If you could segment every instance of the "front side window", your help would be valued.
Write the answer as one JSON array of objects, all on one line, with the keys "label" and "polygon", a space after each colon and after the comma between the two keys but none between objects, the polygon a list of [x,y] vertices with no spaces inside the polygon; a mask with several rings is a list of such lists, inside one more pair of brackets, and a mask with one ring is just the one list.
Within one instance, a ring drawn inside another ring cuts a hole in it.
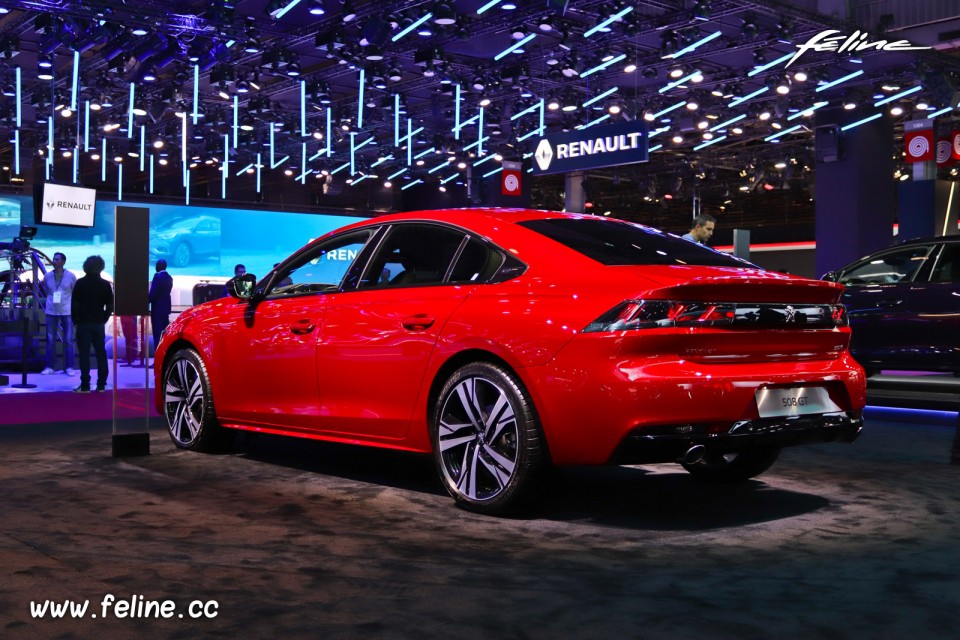
[{"label": "front side window", "polygon": [[266,296],[273,298],[313,293],[336,291],[352,265],[356,260],[374,232],[369,229],[364,229],[330,239],[302,253],[286,264],[282,265],[273,278]]},{"label": "front side window", "polygon": [[392,226],[370,261],[358,288],[412,286],[444,283],[450,265],[467,237],[465,232],[434,224],[406,223]]},{"label": "front side window", "polygon": [[736,257],[718,252],[693,242],[676,237],[648,227],[596,218],[560,218],[533,220],[519,223],[519,225],[537,232],[605,265],[691,265],[760,268]]},{"label": "front side window", "polygon": [[924,265],[930,254],[933,247],[929,245],[917,245],[886,252],[861,263],[842,273],[838,281],[842,284],[849,286],[890,284],[911,281],[915,273]]}]

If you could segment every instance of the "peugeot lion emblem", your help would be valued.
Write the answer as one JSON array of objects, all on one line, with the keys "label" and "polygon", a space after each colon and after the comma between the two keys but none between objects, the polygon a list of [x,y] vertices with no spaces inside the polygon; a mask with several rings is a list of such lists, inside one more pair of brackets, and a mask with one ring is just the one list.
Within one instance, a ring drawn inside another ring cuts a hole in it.
[{"label": "peugeot lion emblem", "polygon": [[787,323],[792,323],[796,321],[796,312],[793,307],[788,305],[785,309],[786,316],[785,321]]}]

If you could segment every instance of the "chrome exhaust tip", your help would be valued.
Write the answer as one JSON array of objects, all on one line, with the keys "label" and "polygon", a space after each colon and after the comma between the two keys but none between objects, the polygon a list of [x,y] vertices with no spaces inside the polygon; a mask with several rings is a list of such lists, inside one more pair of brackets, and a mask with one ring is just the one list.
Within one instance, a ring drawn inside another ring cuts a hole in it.
[{"label": "chrome exhaust tip", "polygon": [[696,464],[702,460],[706,453],[706,449],[703,445],[697,444],[690,447],[682,456],[682,462],[689,465]]}]

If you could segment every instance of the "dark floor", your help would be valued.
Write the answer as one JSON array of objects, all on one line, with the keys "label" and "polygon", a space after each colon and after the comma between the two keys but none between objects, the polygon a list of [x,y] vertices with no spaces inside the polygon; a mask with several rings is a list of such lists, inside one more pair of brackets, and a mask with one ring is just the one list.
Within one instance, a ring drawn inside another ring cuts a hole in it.
[{"label": "dark floor", "polygon": [[[960,603],[960,467],[947,464],[953,417],[873,412],[859,442],[787,450],[769,473],[742,487],[724,488],[699,485],[677,466],[584,469],[560,473],[541,505],[525,519],[494,519],[459,511],[441,489],[429,458],[263,436],[244,436],[230,455],[206,455],[176,451],[160,426],[152,432],[152,456],[112,459],[110,426],[99,424],[0,428],[0,638],[485,638],[854,639],[957,638]],[[102,601],[108,593],[119,599],[171,600],[177,608],[171,619],[103,617]],[[32,618],[31,603],[90,600],[84,619]],[[216,602],[216,617],[192,619],[187,611],[193,601]]]}]

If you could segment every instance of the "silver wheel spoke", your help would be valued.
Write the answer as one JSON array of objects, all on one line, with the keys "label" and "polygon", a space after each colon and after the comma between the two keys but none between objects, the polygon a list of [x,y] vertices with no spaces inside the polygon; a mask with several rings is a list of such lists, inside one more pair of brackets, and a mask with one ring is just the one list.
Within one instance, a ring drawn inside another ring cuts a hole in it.
[{"label": "silver wheel spoke", "polygon": [[460,446],[476,439],[476,435],[472,424],[467,423],[451,424],[441,421],[440,426],[439,439],[439,443],[441,451],[446,451],[452,448]]},{"label": "silver wheel spoke", "polygon": [[479,460],[489,472],[496,481],[498,485],[498,489],[502,490],[506,485],[510,478],[514,467],[513,463],[499,456],[495,456],[493,451],[488,447],[483,450],[499,464],[494,464],[481,456]]},{"label": "silver wheel spoke", "polygon": [[496,404],[488,417],[485,427],[486,440],[489,442],[495,442],[499,437],[507,425],[514,421],[514,414],[513,409],[510,405],[505,393],[501,392]]},{"label": "silver wheel spoke", "polygon": [[476,378],[470,378],[459,384],[456,389],[461,405],[475,428],[479,431],[482,429],[483,422],[482,417],[482,409],[477,405],[476,390]]},{"label": "silver wheel spoke", "polygon": [[198,376],[193,382],[186,396],[188,402],[192,405],[198,401],[198,399],[202,399],[202,386]]},{"label": "silver wheel spoke", "polygon": [[476,482],[477,460],[479,453],[479,449],[476,445],[470,446],[469,445],[465,448],[462,461],[460,477],[457,483],[457,487],[460,492],[470,498],[476,499]]},{"label": "silver wheel spoke", "polygon": [[190,441],[195,440],[199,432],[200,426],[199,422],[196,419],[192,411],[189,410],[185,410],[184,415],[187,427],[190,433]]},{"label": "silver wheel spoke", "polygon": [[484,446],[484,452],[493,459],[506,476],[508,479],[515,469],[515,461],[504,456],[490,446]]}]

